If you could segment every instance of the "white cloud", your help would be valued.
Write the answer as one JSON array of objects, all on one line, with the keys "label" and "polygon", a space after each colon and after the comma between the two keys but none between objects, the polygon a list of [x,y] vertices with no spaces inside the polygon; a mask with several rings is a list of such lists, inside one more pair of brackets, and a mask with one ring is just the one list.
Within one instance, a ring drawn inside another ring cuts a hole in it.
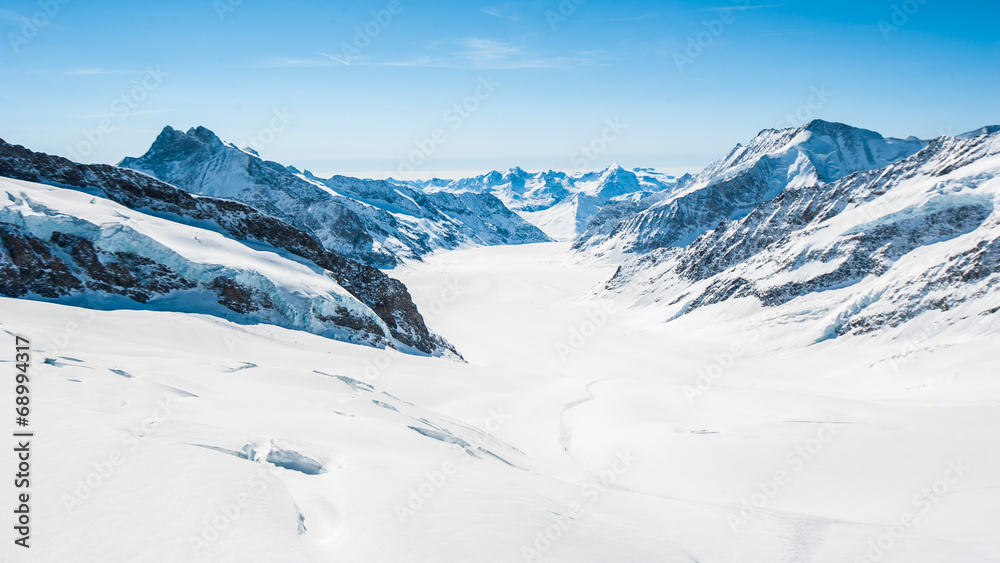
[{"label": "white cloud", "polygon": [[510,3],[483,8],[481,10],[482,13],[499,18],[513,20],[515,21],[520,20],[520,6],[517,4]]}]

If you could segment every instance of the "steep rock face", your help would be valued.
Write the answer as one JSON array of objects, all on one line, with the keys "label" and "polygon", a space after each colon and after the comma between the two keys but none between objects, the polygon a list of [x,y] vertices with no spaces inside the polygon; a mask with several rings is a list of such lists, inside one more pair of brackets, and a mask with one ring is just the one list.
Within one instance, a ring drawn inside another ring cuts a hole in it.
[{"label": "steep rock face", "polygon": [[879,170],[857,172],[833,183],[789,188],[738,219],[721,223],[686,247],[661,248],[625,262],[608,285],[608,289],[632,294],[641,301],[658,300],[666,303],[675,316],[738,297],[752,297],[773,308],[805,296],[848,295],[846,301],[827,303],[837,313],[827,330],[827,337],[897,326],[929,310],[947,311],[963,303],[981,302],[983,311],[991,309],[984,304],[997,297],[995,287],[1000,280],[996,250],[1000,230],[997,206],[1000,189],[1000,132],[935,139],[917,154]]},{"label": "steep rock face", "polygon": [[[388,338],[427,354],[455,353],[451,345],[429,331],[404,285],[373,267],[361,264],[330,251],[304,232],[241,203],[216,198],[198,197],[139,172],[103,165],[79,165],[62,158],[34,152],[19,146],[10,145],[0,140],[0,176],[59,186],[71,186],[130,208],[184,224],[208,228],[240,240],[257,241],[306,259],[326,271],[338,284],[378,317],[373,321],[345,311],[327,315],[323,322],[373,334],[376,341],[382,344],[380,322],[389,330]],[[139,302],[147,291],[141,284],[169,276],[150,263],[147,271],[137,270],[134,279],[120,278],[118,285],[97,286],[105,275],[92,269],[97,265],[78,251],[83,261],[62,260],[87,273],[73,275],[85,289],[125,295]],[[199,286],[218,295],[221,303],[234,312],[268,310],[266,294],[237,287],[232,280],[208,280]],[[12,280],[6,295],[21,296],[15,287],[20,283],[26,292],[48,297],[58,297],[37,291],[48,282],[59,288],[58,280],[32,281],[35,268],[6,272]],[[37,247],[32,254],[37,260],[47,260],[46,253],[62,247],[63,238],[29,239]],[[71,246],[82,248],[93,242],[78,242]],[[164,293],[176,288],[160,288]],[[18,238],[12,233],[11,244]],[[107,266],[108,260],[97,260]]]},{"label": "steep rock face", "polygon": [[35,294],[48,298],[56,298],[82,290],[85,284],[76,277],[64,261],[53,253],[51,245],[26,233],[15,225],[6,223],[0,223],[0,280],[0,293],[7,296],[20,297],[29,294]]},{"label": "steep rock face", "polygon": [[723,222],[739,218],[785,190],[829,183],[856,172],[882,168],[919,151],[926,143],[913,138],[903,139],[884,138],[877,133],[840,124],[817,120],[799,128],[761,131],[747,146],[738,145],[725,157],[714,163],[689,181],[673,197],[656,199],[636,208],[612,225],[597,225],[574,242],[574,249],[601,254],[610,251],[640,253],[671,246],[686,246],[703,233]]},{"label": "steep rock face", "polygon": [[[364,180],[340,176],[325,179],[262,159],[254,151],[243,150],[224,142],[205,127],[194,128],[185,133],[166,126],[143,157],[124,159],[119,166],[140,171],[193,193],[239,201],[281,219],[313,236],[326,248],[361,262],[380,267],[392,267],[404,259],[416,259],[437,249],[479,244],[519,244],[549,240],[543,233],[494,201],[464,201],[446,194],[433,200],[420,191],[406,186],[379,180]],[[474,225],[464,221],[467,217],[477,217]]]}]

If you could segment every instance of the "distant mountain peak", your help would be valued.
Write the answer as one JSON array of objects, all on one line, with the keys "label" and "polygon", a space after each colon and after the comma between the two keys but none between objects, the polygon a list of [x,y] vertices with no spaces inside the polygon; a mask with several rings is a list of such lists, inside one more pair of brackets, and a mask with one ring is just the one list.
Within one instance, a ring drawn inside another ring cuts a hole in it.
[{"label": "distant mountain peak", "polygon": [[221,144],[221,139],[211,130],[203,126],[199,126],[191,128],[187,131],[187,134],[207,141],[219,141]]},{"label": "distant mountain peak", "polygon": [[[182,133],[166,127],[143,157],[122,159],[120,166],[137,170],[195,194],[235,200],[251,206],[301,228],[331,250],[370,265],[392,267],[407,259],[416,259],[437,249],[476,244],[511,244],[548,241],[546,235],[504,206],[500,200],[491,195],[432,194],[427,197],[415,192],[406,184],[381,180],[366,180],[336,175],[327,179],[264,159],[253,148],[241,148],[222,140],[208,128],[199,126]],[[513,183],[524,183],[515,176]]]},{"label": "distant mountain peak", "polygon": [[988,125],[956,136],[956,138],[963,139],[970,139],[984,135],[991,135],[1000,131],[1000,125]]},{"label": "distant mountain peak", "polygon": [[858,136],[869,138],[880,139],[884,138],[882,135],[874,131],[860,128],[838,122],[831,122],[820,119],[814,119],[801,127],[801,130],[823,135],[827,135],[833,137]]}]

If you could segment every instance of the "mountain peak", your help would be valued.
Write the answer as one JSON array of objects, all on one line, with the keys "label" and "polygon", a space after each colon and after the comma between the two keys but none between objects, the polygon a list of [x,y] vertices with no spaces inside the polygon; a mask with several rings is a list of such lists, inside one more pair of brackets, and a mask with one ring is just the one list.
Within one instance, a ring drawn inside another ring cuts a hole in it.
[{"label": "mountain peak", "polygon": [[211,130],[203,126],[198,126],[188,130],[187,135],[195,138],[213,146],[219,145],[223,144],[220,138]]},{"label": "mountain peak", "polygon": [[1000,132],[1000,125],[988,125],[962,134],[956,135],[956,138],[963,139],[969,139],[984,135],[991,135]]},{"label": "mountain peak", "polygon": [[808,131],[820,135],[825,135],[833,137],[858,136],[881,139],[885,137],[874,131],[855,127],[839,122],[831,122],[819,119],[814,119],[800,128],[803,131]]}]

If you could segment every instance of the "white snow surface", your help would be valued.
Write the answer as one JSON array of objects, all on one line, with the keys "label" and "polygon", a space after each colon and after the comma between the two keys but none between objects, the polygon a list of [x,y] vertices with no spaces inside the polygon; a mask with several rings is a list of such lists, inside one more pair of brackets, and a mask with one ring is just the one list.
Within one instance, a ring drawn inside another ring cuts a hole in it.
[{"label": "white snow surface", "polygon": [[[0,177],[0,221],[18,225],[35,237],[47,241],[55,231],[82,236],[109,252],[122,251],[136,253],[167,266],[184,277],[202,283],[208,283],[220,276],[230,278],[244,285],[265,292],[274,304],[274,312],[250,315],[246,318],[294,328],[311,330],[331,337],[352,338],[345,330],[325,326],[316,319],[316,315],[337,316],[341,307],[356,316],[369,318],[379,326],[388,340],[395,342],[384,322],[369,308],[355,298],[320,268],[301,260],[294,260],[274,249],[256,248],[213,231],[167,220],[133,210],[111,201],[75,190]],[[170,308],[192,312],[219,312],[212,299],[205,302],[196,290],[180,291],[157,299],[170,301],[171,305],[159,305],[156,298],[141,307]]]},{"label": "white snow surface", "polygon": [[[822,321],[803,325],[803,332],[821,340],[851,320],[874,319],[873,327],[892,317],[923,316],[923,322],[940,330],[948,326],[953,332],[972,331],[993,319],[1000,302],[1000,271],[970,277],[957,275],[961,258],[974,257],[1000,238],[1000,137],[994,135],[977,139],[942,138],[935,149],[923,152],[872,175],[870,179],[856,178],[855,201],[840,212],[816,224],[800,225],[782,223],[783,208],[795,206],[791,189],[784,203],[765,206],[741,222],[726,225],[685,249],[661,250],[624,261],[615,282],[607,286],[629,305],[655,307],[666,319],[681,315],[706,294],[737,280],[762,293],[796,283],[805,285],[789,289],[789,302],[779,309],[792,318],[805,314]],[[885,272],[842,273],[840,285],[817,281],[857,256],[850,237],[903,225],[874,244],[884,251],[898,245],[909,250],[888,260]],[[755,236],[782,235],[749,256],[695,282],[677,275],[678,264],[684,260],[709,261],[704,257],[753,247]],[[851,187],[849,180],[812,189],[832,193],[841,186]],[[945,234],[921,239],[909,249],[910,240],[935,229]],[[978,157],[968,162],[957,157],[975,149]],[[919,322],[902,332],[921,333]],[[898,338],[898,330],[888,330],[885,338]],[[759,218],[780,218],[768,224]],[[861,195],[871,189],[872,196]]]},{"label": "white snow surface", "polygon": [[[24,550],[6,541],[0,553],[12,561],[311,561],[796,562],[870,561],[975,563],[1000,560],[1000,453],[994,433],[1000,425],[1000,389],[996,377],[996,327],[943,333],[920,317],[907,326],[929,337],[849,336],[817,343],[801,328],[815,321],[804,308],[799,318],[743,299],[707,306],[666,324],[658,307],[631,308],[617,295],[592,293],[614,270],[572,262],[566,243],[455,250],[397,270],[433,329],[455,344],[469,363],[376,350],[269,325],[244,326],[203,315],[129,310],[96,312],[50,303],[0,298],[4,370],[13,374],[14,333],[32,340],[32,549]],[[127,211],[70,197],[64,204],[91,220]],[[12,530],[13,487],[2,487],[3,529]],[[2,445],[7,475],[13,439],[7,431]],[[55,189],[32,197],[56,208]],[[116,217],[143,234],[157,227]],[[228,244],[205,234],[205,249]]]}]

